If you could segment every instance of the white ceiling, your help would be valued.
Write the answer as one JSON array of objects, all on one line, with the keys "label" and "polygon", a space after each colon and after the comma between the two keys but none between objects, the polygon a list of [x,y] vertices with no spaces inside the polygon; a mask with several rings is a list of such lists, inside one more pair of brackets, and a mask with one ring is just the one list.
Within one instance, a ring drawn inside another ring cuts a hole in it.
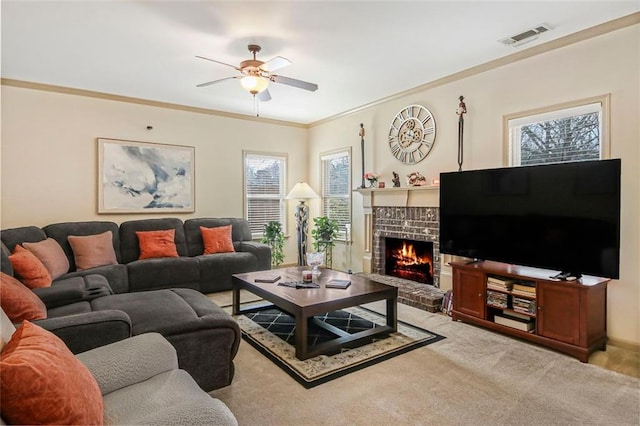
[{"label": "white ceiling", "polygon": [[[199,55],[236,65],[250,57],[246,44],[255,43],[263,47],[257,58],[265,61],[277,55],[290,59],[293,64],[275,73],[319,84],[319,89],[314,93],[272,82],[269,89],[273,99],[260,104],[260,116],[306,124],[344,112],[471,67],[640,10],[640,0],[608,1],[317,1],[3,1],[1,6],[2,32],[2,77],[249,115],[254,115],[253,99],[234,79],[202,88],[195,87],[199,83],[236,75],[232,68],[195,58]],[[497,41],[542,23],[550,25],[553,29],[519,48],[507,47]]]}]

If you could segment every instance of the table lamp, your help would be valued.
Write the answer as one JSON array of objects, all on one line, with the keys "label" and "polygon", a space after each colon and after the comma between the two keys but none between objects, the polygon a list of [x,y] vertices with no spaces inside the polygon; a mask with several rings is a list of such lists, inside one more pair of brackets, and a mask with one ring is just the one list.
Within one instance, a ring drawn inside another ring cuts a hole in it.
[{"label": "table lamp", "polygon": [[297,235],[298,259],[298,265],[301,266],[305,265],[306,259],[306,253],[308,226],[308,207],[305,203],[306,200],[320,198],[306,182],[297,182],[285,199],[296,199],[301,202],[296,207],[296,214],[295,212]]}]

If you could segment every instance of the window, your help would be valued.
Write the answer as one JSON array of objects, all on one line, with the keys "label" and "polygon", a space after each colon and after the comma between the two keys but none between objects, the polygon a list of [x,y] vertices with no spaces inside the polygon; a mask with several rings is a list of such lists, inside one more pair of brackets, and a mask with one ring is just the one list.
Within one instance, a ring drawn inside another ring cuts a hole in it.
[{"label": "window", "polygon": [[281,223],[284,231],[286,232],[286,225],[284,207],[285,187],[286,155],[282,154],[267,154],[244,152],[244,173],[245,217],[249,222],[253,238],[260,238],[263,233],[264,225],[271,221],[277,221]]},{"label": "window", "polygon": [[532,113],[521,113],[506,119],[509,139],[508,148],[509,153],[508,164],[514,166],[598,159],[607,157],[608,153],[603,132],[606,128],[603,124],[608,98],[579,102],[561,108],[553,107],[542,112]]},{"label": "window", "polygon": [[351,185],[350,178],[351,174],[350,159],[350,150],[342,150],[321,154],[321,182],[322,214],[332,219],[337,220],[339,228],[337,240],[345,240],[346,236],[346,225],[351,223]]}]

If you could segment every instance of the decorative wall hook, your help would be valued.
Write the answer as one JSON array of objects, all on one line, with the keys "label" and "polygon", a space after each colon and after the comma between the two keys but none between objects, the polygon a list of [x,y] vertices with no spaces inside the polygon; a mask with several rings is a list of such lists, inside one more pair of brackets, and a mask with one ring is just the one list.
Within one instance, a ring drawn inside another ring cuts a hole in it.
[{"label": "decorative wall hook", "polygon": [[467,112],[466,105],[464,101],[464,97],[461,95],[459,98],[459,104],[456,113],[459,117],[458,122],[458,163],[459,167],[458,171],[462,171],[463,157],[463,143],[464,121],[464,116]]},{"label": "decorative wall hook", "polygon": [[362,167],[361,178],[362,180],[360,188],[365,188],[365,177],[364,179],[365,172],[365,162],[364,141],[365,131],[363,123],[360,123],[360,128],[359,135],[361,139],[360,144],[361,142],[361,153]]}]

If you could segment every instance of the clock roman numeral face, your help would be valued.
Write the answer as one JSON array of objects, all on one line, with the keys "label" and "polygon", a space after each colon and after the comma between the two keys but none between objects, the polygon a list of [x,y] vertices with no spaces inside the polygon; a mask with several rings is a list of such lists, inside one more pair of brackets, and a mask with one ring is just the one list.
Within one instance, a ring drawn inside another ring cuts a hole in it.
[{"label": "clock roman numeral face", "polygon": [[436,132],[435,121],[432,114],[426,108],[419,105],[410,105],[399,112],[394,118],[390,126],[388,141],[391,152],[397,159],[406,164],[414,164],[424,159],[429,153],[435,140]]}]

